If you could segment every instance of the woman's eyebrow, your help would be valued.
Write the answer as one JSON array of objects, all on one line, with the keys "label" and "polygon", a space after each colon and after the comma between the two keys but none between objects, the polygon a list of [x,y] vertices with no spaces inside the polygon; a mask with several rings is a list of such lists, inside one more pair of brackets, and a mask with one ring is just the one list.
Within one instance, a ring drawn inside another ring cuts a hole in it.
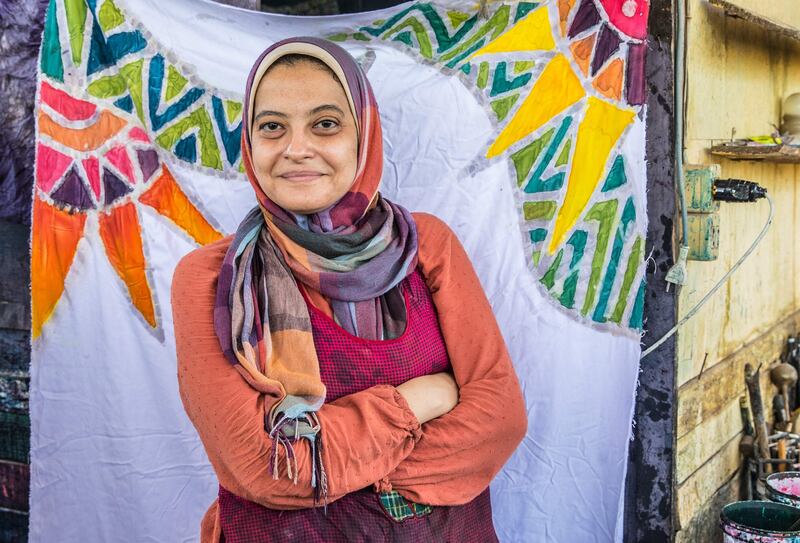
[{"label": "woman's eyebrow", "polygon": [[266,110],[262,110],[254,117],[253,121],[257,121],[260,118],[266,116],[276,116],[284,118],[287,118],[287,114],[275,111]]},{"label": "woman's eyebrow", "polygon": [[309,112],[309,116],[317,114],[323,111],[329,110],[333,110],[341,115],[344,115],[344,111],[339,107],[333,104],[325,104],[314,108]]}]

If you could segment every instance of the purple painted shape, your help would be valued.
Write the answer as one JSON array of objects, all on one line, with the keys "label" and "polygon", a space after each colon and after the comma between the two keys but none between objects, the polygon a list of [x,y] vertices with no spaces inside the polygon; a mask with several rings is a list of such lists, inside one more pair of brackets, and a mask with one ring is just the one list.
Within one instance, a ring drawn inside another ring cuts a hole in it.
[{"label": "purple painted shape", "polygon": [[568,32],[568,37],[573,38],[583,32],[596,25],[600,20],[600,15],[593,1],[594,0],[582,0],[582,2],[574,17],[573,21]]},{"label": "purple painted shape", "polygon": [[137,150],[137,158],[141,169],[144,182],[147,182],[158,167],[159,163],[157,152],[151,149],[145,150]]},{"label": "purple painted shape", "polygon": [[59,188],[52,192],[49,196],[56,202],[67,205],[80,210],[87,210],[93,208],[94,204],[87,188],[83,182],[77,170],[77,166],[74,163]]},{"label": "purple painted shape", "polygon": [[105,198],[105,204],[109,205],[132,191],[131,187],[112,172],[105,168],[103,168],[103,179]]},{"label": "purple painted shape", "polygon": [[645,68],[646,48],[646,43],[640,43],[638,44],[630,44],[628,48],[627,70],[626,77],[626,99],[629,104],[634,105],[643,105],[646,101]]},{"label": "purple painted shape", "polygon": [[604,64],[619,48],[621,40],[615,31],[612,30],[609,26],[604,24],[599,32],[591,67],[591,75],[594,76]]}]

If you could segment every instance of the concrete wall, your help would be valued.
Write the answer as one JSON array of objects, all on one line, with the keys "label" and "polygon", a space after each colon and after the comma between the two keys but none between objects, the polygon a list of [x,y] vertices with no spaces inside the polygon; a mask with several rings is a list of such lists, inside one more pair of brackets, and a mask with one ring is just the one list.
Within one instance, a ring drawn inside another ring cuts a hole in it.
[{"label": "concrete wall", "polygon": [[[706,150],[714,144],[732,138],[769,134],[780,121],[780,106],[783,96],[800,90],[800,43],[781,38],[746,21],[725,16],[723,12],[702,0],[688,0],[687,45],[686,163],[691,164],[720,163],[723,177],[746,178],[765,185],[775,202],[775,219],[770,232],[746,263],[693,320],[678,332],[676,377],[678,386],[676,472],[676,541],[715,541],[721,539],[716,527],[720,505],[739,498],[739,470],[741,463],[738,447],[742,428],[738,399],[744,392],[743,367],[746,362],[763,363],[766,368],[779,357],[787,337],[800,329],[800,170],[796,165],[731,161],[710,155]],[[761,229],[767,216],[767,204],[763,201],[753,204],[721,204],[719,260],[711,262],[690,262],[688,279],[679,296],[678,311],[680,319],[744,252]],[[735,0],[739,4],[786,23],[800,25],[800,17],[795,0]],[[775,388],[765,378],[761,391],[770,400]]]}]

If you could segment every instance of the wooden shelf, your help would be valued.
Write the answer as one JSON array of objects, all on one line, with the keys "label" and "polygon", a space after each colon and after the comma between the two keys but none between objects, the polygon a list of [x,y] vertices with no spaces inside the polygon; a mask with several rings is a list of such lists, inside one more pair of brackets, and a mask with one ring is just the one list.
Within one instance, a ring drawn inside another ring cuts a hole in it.
[{"label": "wooden shelf", "polygon": [[794,40],[800,41],[800,29],[793,26],[782,23],[757,14],[747,9],[737,5],[727,0],[709,0],[709,3],[722,9],[730,16],[737,17]]},{"label": "wooden shelf", "polygon": [[745,160],[784,163],[800,163],[800,147],[791,146],[782,144],[774,145],[746,145],[727,143],[713,146],[710,150],[711,154],[724,157],[733,160]]}]

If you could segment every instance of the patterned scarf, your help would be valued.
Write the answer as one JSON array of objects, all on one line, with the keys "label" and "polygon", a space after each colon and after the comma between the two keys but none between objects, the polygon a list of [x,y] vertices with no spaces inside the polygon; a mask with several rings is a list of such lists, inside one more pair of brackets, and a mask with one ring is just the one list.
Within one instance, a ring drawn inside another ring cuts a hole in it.
[{"label": "patterned scarf", "polygon": [[[350,333],[370,340],[397,337],[405,327],[406,315],[399,283],[415,269],[417,262],[417,236],[415,223],[407,210],[380,197],[378,191],[383,161],[380,119],[372,90],[357,62],[340,46],[315,38],[294,38],[275,43],[256,60],[248,78],[243,110],[242,152],[244,167],[260,203],[242,221],[225,256],[218,280],[214,323],[224,354],[251,386],[267,396],[265,427],[273,441],[270,470],[277,479],[279,450],[285,451],[288,476],[297,482],[297,464],[292,444],[299,439],[309,440],[313,459],[312,485],[315,499],[325,499],[327,491],[319,420],[316,415],[327,393],[321,381],[308,310],[296,281],[323,294],[330,302],[336,321]],[[358,129],[358,153],[356,174],[350,190],[330,208],[301,218],[273,203],[259,185],[252,164],[250,132],[256,88],[269,67],[282,56],[301,53],[321,60],[335,73],[343,87]]]}]

